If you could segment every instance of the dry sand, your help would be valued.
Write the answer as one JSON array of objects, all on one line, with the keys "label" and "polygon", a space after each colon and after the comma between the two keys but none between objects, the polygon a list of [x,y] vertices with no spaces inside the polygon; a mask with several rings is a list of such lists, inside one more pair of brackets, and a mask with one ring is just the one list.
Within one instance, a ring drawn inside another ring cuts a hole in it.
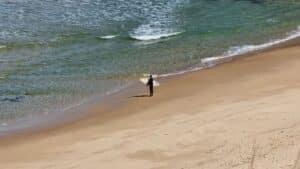
[{"label": "dry sand", "polygon": [[[214,68],[187,74],[163,81],[154,98],[143,97],[123,98],[127,103],[112,109],[105,109],[95,106],[84,110],[94,113],[87,118],[52,129],[5,138],[0,141],[0,169],[227,169],[300,169],[300,46],[292,45],[246,56]],[[139,88],[135,94],[143,94]]]}]

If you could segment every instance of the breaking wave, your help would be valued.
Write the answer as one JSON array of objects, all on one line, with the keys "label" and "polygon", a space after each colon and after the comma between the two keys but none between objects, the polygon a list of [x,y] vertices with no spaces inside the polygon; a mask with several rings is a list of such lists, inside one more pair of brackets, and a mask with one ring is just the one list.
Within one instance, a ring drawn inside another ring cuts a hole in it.
[{"label": "breaking wave", "polygon": [[189,72],[191,72],[196,71],[215,66],[220,63],[223,63],[223,61],[241,55],[251,52],[268,48],[273,46],[278,45],[283,43],[300,37],[300,26],[298,26],[298,28],[290,33],[288,33],[286,37],[282,39],[279,39],[273,40],[269,42],[257,45],[249,45],[237,46],[229,48],[229,50],[223,54],[219,56],[209,57],[201,59],[201,61],[199,65],[195,67],[189,68],[186,70],[179,71],[171,73],[169,73],[158,75],[158,77],[165,77],[183,74]]}]

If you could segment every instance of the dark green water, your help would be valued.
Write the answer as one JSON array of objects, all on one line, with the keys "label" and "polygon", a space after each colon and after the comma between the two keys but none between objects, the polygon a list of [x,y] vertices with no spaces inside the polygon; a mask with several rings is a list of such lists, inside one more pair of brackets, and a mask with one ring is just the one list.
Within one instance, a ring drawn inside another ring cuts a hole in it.
[{"label": "dark green water", "polygon": [[155,0],[86,0],[82,1],[76,0],[48,1],[22,0],[18,1],[2,0],[0,6],[0,122],[7,126],[9,121],[38,114],[48,114],[52,112],[62,112],[69,108],[86,102],[95,97],[108,95],[135,81],[142,73],[149,72],[160,74],[171,73],[201,66],[201,59],[229,54],[228,52],[235,54],[271,45],[271,41],[282,42],[288,38],[299,36],[300,14],[300,1],[290,0]]}]

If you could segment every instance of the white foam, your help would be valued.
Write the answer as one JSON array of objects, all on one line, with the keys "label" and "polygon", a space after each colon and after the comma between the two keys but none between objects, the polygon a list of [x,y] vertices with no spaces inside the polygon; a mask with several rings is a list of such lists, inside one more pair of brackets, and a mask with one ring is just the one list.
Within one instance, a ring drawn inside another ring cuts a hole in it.
[{"label": "white foam", "polygon": [[298,28],[294,31],[288,34],[288,36],[282,39],[279,39],[268,42],[263,44],[255,45],[250,45],[238,46],[229,48],[229,50],[222,55],[218,56],[205,58],[201,59],[201,63],[199,64],[200,66],[195,67],[187,69],[188,70],[179,71],[171,73],[163,74],[159,75],[159,77],[165,77],[183,74],[189,72],[191,72],[201,70],[207,68],[212,67],[220,63],[225,59],[230,59],[237,56],[245,54],[251,52],[268,48],[269,47],[283,43],[297,38],[300,37],[300,26],[298,26]]},{"label": "white foam", "polygon": [[224,59],[228,57],[226,56],[218,56],[214,57],[210,57],[201,59],[201,63],[205,64],[217,61],[218,60]]},{"label": "white foam", "polygon": [[118,36],[119,35],[107,35],[105,36],[101,36],[98,38],[105,39],[112,39]]},{"label": "white foam", "polygon": [[144,41],[155,40],[163,38],[165,38],[178,35],[182,33],[183,32],[173,32],[169,33],[162,33],[152,34],[136,35],[131,35],[131,38],[138,40]]},{"label": "white foam", "polygon": [[172,0],[156,1],[154,2],[150,1],[146,1],[142,0],[144,1],[138,6],[145,6],[141,10],[144,14],[143,22],[133,30],[129,32],[129,36],[135,40],[144,41],[154,41],[159,39],[168,37],[175,36],[182,33],[182,32],[178,26],[176,21],[178,20],[177,18],[176,11],[179,7],[188,4],[190,0]]},{"label": "white foam", "polygon": [[263,44],[255,45],[248,45],[231,47],[230,49],[221,56],[206,58],[202,59],[201,62],[203,63],[214,62],[218,60],[224,60],[222,59],[233,57],[239,55],[245,54],[249,52],[265,49],[269,47],[283,43],[296,38],[300,37],[300,26],[298,26],[297,30],[294,31],[288,34],[288,36],[282,39],[279,39],[268,42]]},{"label": "white foam", "polygon": [[4,45],[0,45],[0,49],[3,49],[7,47]]},{"label": "white foam", "polygon": [[280,22],[276,19],[274,18],[270,18],[266,20],[268,23],[275,23]]},{"label": "white foam", "polygon": [[5,79],[7,76],[7,74],[0,74],[0,79]]}]

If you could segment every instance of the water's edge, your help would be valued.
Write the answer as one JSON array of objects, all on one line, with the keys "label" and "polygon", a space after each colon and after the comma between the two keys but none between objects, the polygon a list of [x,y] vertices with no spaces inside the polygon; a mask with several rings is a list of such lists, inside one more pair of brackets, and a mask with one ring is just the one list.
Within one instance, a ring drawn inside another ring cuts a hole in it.
[{"label": "water's edge", "polygon": [[[50,114],[37,115],[33,117],[32,116],[19,119],[9,124],[0,124],[0,137],[5,136],[12,135],[28,131],[37,131],[46,128],[56,127],[82,118],[86,118],[91,114],[85,111],[91,106],[99,105],[99,102],[104,105],[107,104],[113,104],[113,108],[127,103],[121,100],[120,102],[121,98],[127,97],[133,93],[131,93],[138,85],[138,81],[133,81],[127,85],[112,91],[108,92],[106,95],[91,99],[69,107],[58,113]],[[170,73],[162,74],[158,75],[159,81],[163,81],[167,79],[173,79],[181,75],[185,75],[186,73],[199,71],[203,69],[212,68],[220,64],[225,63],[233,59],[242,57],[247,55],[253,52],[259,52],[283,46],[288,45],[295,40],[299,40],[300,34],[300,25],[297,30],[291,33],[286,37],[282,39],[274,40],[263,44],[257,45],[245,45],[241,47],[234,47],[227,52],[222,55],[214,57],[204,58],[197,66],[188,68],[184,70]]]}]

